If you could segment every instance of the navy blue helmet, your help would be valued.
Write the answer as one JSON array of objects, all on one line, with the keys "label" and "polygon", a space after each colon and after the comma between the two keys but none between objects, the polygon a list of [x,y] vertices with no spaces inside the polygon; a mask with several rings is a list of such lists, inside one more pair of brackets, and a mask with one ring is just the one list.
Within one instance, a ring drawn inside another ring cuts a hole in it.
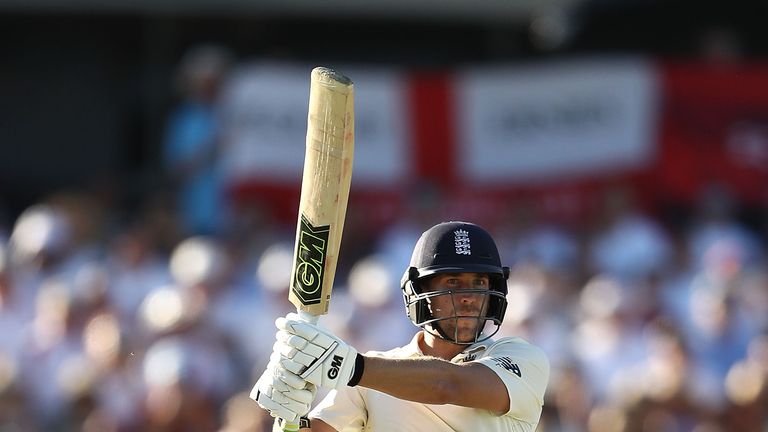
[{"label": "navy blue helmet", "polygon": [[[496,244],[488,232],[474,223],[453,221],[438,224],[423,233],[415,246],[408,269],[404,273],[401,284],[407,315],[414,324],[437,336],[455,343],[470,344],[490,338],[497,332],[503,320],[507,304],[507,280],[510,268],[502,266]],[[431,298],[444,295],[454,295],[451,290],[432,292],[425,292],[423,288],[430,277],[446,273],[483,273],[489,276],[489,289],[477,290],[463,290],[462,293],[479,294],[487,295],[487,307],[485,316],[477,317],[481,322],[474,340],[467,342],[459,342],[456,335],[446,335],[439,325],[440,321],[475,317],[459,317],[455,315],[451,317],[435,318],[430,309]],[[489,334],[483,330],[489,321],[496,326]]]}]

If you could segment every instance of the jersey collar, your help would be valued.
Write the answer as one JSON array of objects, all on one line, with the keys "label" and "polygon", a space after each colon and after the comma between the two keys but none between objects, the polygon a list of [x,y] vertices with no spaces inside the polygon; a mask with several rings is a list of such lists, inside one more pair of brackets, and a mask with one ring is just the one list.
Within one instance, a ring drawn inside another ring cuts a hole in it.
[{"label": "jersey collar", "polygon": [[451,360],[452,363],[463,363],[467,362],[472,361],[480,357],[493,343],[493,339],[487,339],[485,340],[474,344],[469,346],[464,350],[453,358]]},{"label": "jersey collar", "polygon": [[[453,357],[450,361],[453,363],[463,363],[468,362],[480,357],[494,342],[493,339],[488,339],[468,346],[460,353]],[[416,333],[407,347],[407,355],[410,357],[424,356],[419,343],[424,338],[423,331],[421,331]]]}]

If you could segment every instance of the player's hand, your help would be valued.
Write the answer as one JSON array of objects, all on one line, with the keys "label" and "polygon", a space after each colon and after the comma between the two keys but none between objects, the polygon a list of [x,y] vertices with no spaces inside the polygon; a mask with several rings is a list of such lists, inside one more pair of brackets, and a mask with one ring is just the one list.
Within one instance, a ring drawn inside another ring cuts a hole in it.
[{"label": "player's hand", "polygon": [[279,355],[274,352],[267,367],[251,391],[250,398],[254,400],[274,417],[278,417],[294,423],[298,421],[299,417],[306,415],[309,411],[316,394],[316,386],[307,382],[297,375],[285,369],[281,364]]},{"label": "player's hand", "polygon": [[328,331],[316,325],[301,320],[297,314],[289,314],[276,320],[276,324],[279,329],[274,349],[282,355],[281,365],[287,370],[296,374],[306,381],[319,387],[330,388],[339,388],[349,385],[356,385],[360,378],[363,364],[362,359],[355,349]]}]

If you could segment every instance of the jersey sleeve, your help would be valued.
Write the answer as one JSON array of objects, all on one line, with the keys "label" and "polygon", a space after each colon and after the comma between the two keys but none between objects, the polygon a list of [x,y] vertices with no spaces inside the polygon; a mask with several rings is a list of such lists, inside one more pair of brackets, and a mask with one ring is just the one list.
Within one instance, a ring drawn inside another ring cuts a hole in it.
[{"label": "jersey sleeve", "polygon": [[542,350],[523,341],[506,341],[502,340],[490,348],[483,357],[475,361],[485,365],[495,372],[506,386],[510,402],[509,411],[504,414],[529,423],[535,423],[539,421],[542,409],[545,390],[549,379],[550,369],[549,361]]},{"label": "jersey sleeve", "polygon": [[320,419],[340,432],[344,432],[361,431],[366,423],[367,417],[367,412],[361,387],[344,387],[337,390],[331,390],[313,410],[309,413],[309,417],[313,419]]}]

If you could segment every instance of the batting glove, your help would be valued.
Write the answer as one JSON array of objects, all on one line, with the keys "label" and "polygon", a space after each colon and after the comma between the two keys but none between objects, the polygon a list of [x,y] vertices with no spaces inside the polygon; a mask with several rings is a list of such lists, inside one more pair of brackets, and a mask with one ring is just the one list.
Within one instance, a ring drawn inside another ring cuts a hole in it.
[{"label": "batting glove", "polygon": [[306,415],[309,411],[316,394],[316,386],[307,382],[295,374],[285,369],[281,364],[279,354],[274,352],[267,367],[251,391],[250,398],[254,400],[274,417],[281,418],[289,422],[296,423],[300,417]]},{"label": "batting glove", "polygon": [[298,375],[306,381],[319,387],[337,389],[346,386],[353,386],[358,383],[363,371],[363,357],[352,347],[325,329],[300,319],[298,315],[292,313],[277,319],[276,324],[279,329],[274,349],[282,355],[280,362],[285,369]]}]

